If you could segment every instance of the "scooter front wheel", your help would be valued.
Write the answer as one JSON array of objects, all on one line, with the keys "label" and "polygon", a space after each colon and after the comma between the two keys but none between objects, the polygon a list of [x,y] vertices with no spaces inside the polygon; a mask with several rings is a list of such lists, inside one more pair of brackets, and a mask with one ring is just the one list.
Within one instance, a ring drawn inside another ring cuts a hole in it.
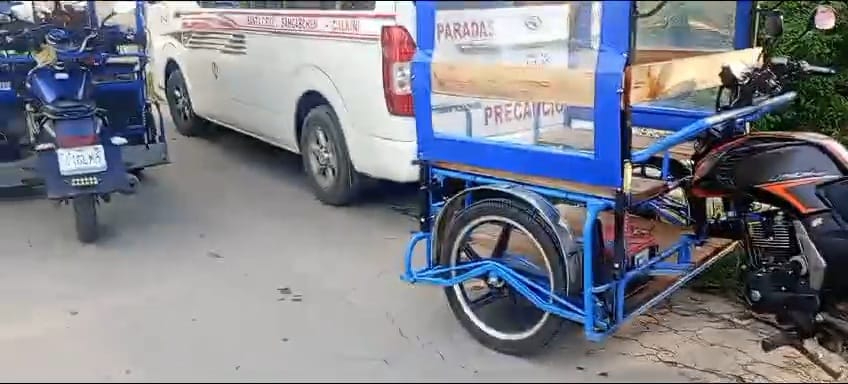
[{"label": "scooter front wheel", "polygon": [[83,243],[91,243],[97,240],[98,234],[98,230],[96,206],[96,195],[81,195],[73,198],[72,202],[75,218],[75,226],[78,240]]}]

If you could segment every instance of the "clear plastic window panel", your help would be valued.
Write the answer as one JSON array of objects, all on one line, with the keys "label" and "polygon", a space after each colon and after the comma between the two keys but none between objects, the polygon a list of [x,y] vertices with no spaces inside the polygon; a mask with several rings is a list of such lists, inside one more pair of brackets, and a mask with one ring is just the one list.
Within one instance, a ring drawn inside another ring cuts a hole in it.
[{"label": "clear plastic window panel", "polygon": [[[635,57],[637,62],[650,61],[646,51],[678,51],[680,56],[690,56],[700,53],[708,53],[734,50],[736,14],[736,2],[706,1],[667,1],[654,15],[637,20],[637,51]],[[643,104],[652,106],[667,107],[710,112],[715,109],[716,89],[705,89],[671,98],[656,100]],[[656,8],[663,1],[638,1],[637,6],[640,13],[646,13]]]},{"label": "clear plastic window panel", "polygon": [[[438,134],[530,145],[553,146],[567,151],[594,152],[594,126],[592,112],[594,97],[594,73],[597,61],[602,3],[589,1],[437,1],[435,48],[433,55],[433,130]],[[549,92],[541,94],[530,89],[542,82],[548,82]],[[568,76],[577,76],[580,82],[570,82]]]},{"label": "clear plastic window panel", "polygon": [[[734,45],[736,10],[735,2],[709,1],[668,1],[656,14],[639,20],[637,28],[637,48],[642,49],[660,49],[707,50],[724,51],[733,49]],[[637,1],[640,13],[644,13],[656,7],[662,1]]]}]

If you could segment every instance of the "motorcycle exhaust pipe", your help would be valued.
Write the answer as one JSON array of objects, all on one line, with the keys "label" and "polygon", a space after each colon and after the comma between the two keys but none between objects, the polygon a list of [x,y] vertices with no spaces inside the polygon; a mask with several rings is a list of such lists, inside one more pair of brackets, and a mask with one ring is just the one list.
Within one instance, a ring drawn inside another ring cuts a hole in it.
[{"label": "motorcycle exhaust pipe", "polygon": [[137,187],[140,182],[139,178],[135,175],[131,173],[126,173],[127,180],[129,185],[127,189],[121,190],[118,192],[125,195],[131,195],[136,193]]},{"label": "motorcycle exhaust pipe", "polygon": [[826,313],[820,313],[819,315],[822,321],[832,326],[847,335],[848,335],[848,321],[843,320]]}]

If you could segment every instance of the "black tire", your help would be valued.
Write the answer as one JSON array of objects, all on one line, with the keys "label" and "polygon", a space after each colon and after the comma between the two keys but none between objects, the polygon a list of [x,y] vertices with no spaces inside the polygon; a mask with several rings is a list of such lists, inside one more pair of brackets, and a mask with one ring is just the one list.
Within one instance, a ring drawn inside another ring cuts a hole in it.
[{"label": "black tire", "polygon": [[208,123],[195,114],[184,78],[180,70],[176,68],[168,77],[166,81],[166,95],[170,113],[176,129],[181,135],[188,137],[202,136],[208,133]]},{"label": "black tire", "polygon": [[[355,170],[350,159],[345,140],[336,116],[331,107],[327,105],[321,105],[310,110],[303,121],[300,143],[303,167],[309,185],[316,197],[323,203],[334,206],[345,206],[354,202],[360,195],[362,188],[362,177]],[[317,152],[313,150],[313,145],[318,145]],[[324,145],[319,145],[322,140]]]},{"label": "black tire", "polygon": [[[452,265],[459,256],[455,250],[460,249],[464,237],[463,232],[468,233],[469,227],[486,217],[498,217],[506,219],[521,226],[533,238],[537,241],[546,261],[552,284],[552,289],[555,294],[576,294],[582,287],[568,287],[566,267],[556,237],[542,219],[532,210],[527,207],[506,199],[486,199],[473,204],[458,214],[449,225],[437,259],[441,265]],[[541,316],[534,325],[528,329],[522,337],[511,338],[499,337],[492,333],[504,333],[484,323],[489,330],[484,329],[474,321],[483,322],[473,311],[461,284],[444,288],[450,308],[461,324],[477,341],[489,348],[504,354],[519,356],[528,356],[542,352],[562,328],[565,319],[550,313],[546,313],[533,306],[524,306],[526,310]]]},{"label": "black tire", "polygon": [[73,198],[72,202],[75,219],[75,226],[78,240],[83,243],[92,243],[97,240],[99,234],[98,229],[96,206],[96,195],[81,195]]}]

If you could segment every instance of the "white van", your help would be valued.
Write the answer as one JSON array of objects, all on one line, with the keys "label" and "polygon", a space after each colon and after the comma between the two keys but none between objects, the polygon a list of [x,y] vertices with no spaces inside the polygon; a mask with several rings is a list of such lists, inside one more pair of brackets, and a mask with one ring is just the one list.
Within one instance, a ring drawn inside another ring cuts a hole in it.
[{"label": "white van", "polygon": [[[305,153],[303,164],[308,181],[320,200],[331,205],[350,204],[362,190],[364,176],[398,182],[417,181],[415,125],[410,84],[410,63],[415,51],[415,1],[149,1],[148,22],[151,44],[153,77],[157,94],[168,102],[177,130],[188,137],[204,134],[210,121],[297,153]],[[579,52],[597,50],[601,1],[438,1],[435,60],[488,62],[505,61],[520,65],[581,65],[594,68],[594,56]],[[592,128],[592,124],[575,124],[565,105],[473,99],[433,95],[434,123],[440,132],[464,136],[493,137],[512,141],[535,142],[539,130],[567,128]],[[582,38],[574,37],[576,9],[583,11]],[[577,39],[585,48],[573,48]]]}]

